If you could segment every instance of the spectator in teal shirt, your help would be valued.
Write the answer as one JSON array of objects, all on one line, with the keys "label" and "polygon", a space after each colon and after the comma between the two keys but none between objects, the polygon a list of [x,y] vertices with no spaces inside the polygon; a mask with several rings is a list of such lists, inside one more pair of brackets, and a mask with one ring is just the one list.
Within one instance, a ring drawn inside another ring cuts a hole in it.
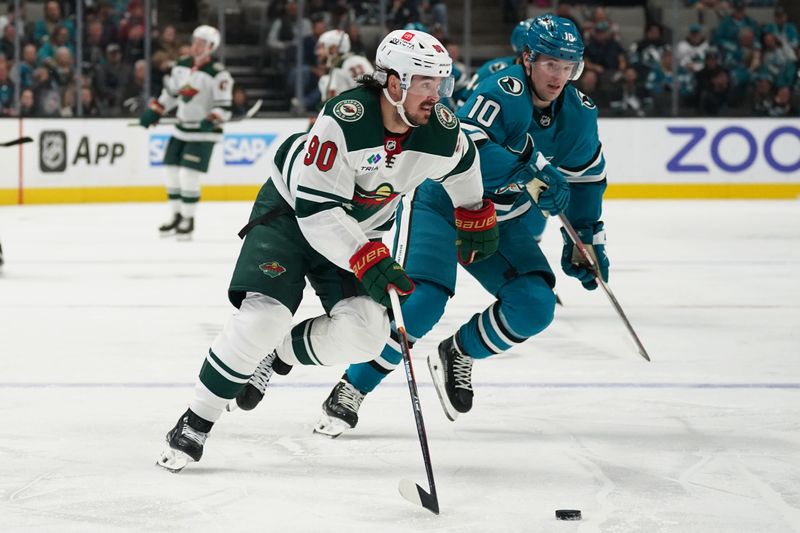
[{"label": "spectator in teal shirt", "polygon": [[774,22],[766,24],[763,31],[775,35],[790,60],[797,60],[800,55],[799,51],[800,45],[800,35],[795,24],[787,21],[787,15],[785,9],[779,5],[775,7],[774,16]]},{"label": "spectator in teal shirt", "polygon": [[713,42],[722,48],[736,47],[739,34],[742,28],[746,27],[751,28],[756,39],[759,37],[759,26],[757,22],[746,14],[746,0],[733,0],[733,13],[725,17],[721,20],[714,33]]}]

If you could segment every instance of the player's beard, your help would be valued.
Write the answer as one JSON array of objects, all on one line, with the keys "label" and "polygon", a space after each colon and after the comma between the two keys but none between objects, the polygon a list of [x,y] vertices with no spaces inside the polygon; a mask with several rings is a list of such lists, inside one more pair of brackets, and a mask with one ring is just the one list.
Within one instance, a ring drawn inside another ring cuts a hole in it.
[{"label": "player's beard", "polygon": [[417,106],[413,113],[410,113],[408,109],[406,109],[406,114],[409,120],[414,124],[419,126],[426,125],[429,121],[435,105],[436,101],[424,101],[417,105]]}]

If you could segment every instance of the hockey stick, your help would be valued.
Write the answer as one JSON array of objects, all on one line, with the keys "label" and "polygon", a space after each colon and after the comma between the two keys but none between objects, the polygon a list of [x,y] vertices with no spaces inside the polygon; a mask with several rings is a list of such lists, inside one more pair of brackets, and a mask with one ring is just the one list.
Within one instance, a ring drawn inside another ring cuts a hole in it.
[{"label": "hockey stick", "polygon": [[[247,111],[243,116],[234,118],[226,122],[237,122],[252,118],[260,109],[263,103],[263,99],[258,99]],[[175,117],[168,117],[160,120],[158,123],[164,125],[173,125],[178,123],[178,119]],[[137,121],[132,121],[128,123],[128,127],[135,127],[141,124]]]},{"label": "hockey stick", "polygon": [[26,137],[21,137],[4,143],[0,143],[0,147],[9,147],[32,142],[34,141],[31,137],[24,136]]},{"label": "hockey stick", "polygon": [[[592,271],[599,286],[603,289],[612,305],[624,324],[637,347],[638,352],[648,363],[651,359],[615,296],[605,281],[603,280],[594,258],[582,241],[570,222],[563,213],[559,213],[558,217],[567,233],[577,248]],[[544,182],[536,178],[527,184],[527,188],[536,203],[538,202],[539,194],[548,187]],[[544,215],[548,217],[549,213],[543,211]]]},{"label": "hockey stick", "polygon": [[618,301],[609,287],[600,274],[599,269],[592,255],[584,244],[571,224],[564,214],[560,213],[558,216],[565,230],[593,272],[598,285],[603,289],[617,313],[623,322],[636,345],[639,353],[645,360],[651,361],[650,357],[631,324]]},{"label": "hockey stick", "polygon": [[400,346],[416,424],[430,491],[426,491],[418,484],[408,479],[401,479],[398,486],[400,494],[409,501],[425,508],[438,515],[439,511],[438,498],[434,481],[429,448],[421,408],[418,391],[413,370],[407,333],[405,328],[398,295],[395,289],[391,287],[389,294],[397,332],[400,337]]}]

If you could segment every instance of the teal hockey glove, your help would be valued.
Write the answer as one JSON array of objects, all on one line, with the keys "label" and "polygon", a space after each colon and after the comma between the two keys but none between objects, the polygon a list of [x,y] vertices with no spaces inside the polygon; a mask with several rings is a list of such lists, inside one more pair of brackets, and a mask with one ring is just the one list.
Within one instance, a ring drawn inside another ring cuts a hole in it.
[{"label": "teal hockey glove", "polygon": [[402,267],[391,256],[387,247],[379,242],[369,242],[357,251],[350,259],[350,265],[356,277],[362,282],[368,293],[375,301],[389,308],[391,304],[388,292],[390,288],[395,288],[402,302],[414,289],[414,283],[407,275]]},{"label": "teal hockey glove", "polygon": [[[562,268],[567,275],[578,278],[586,290],[593,290],[597,288],[597,283],[594,270],[589,266],[586,260],[572,241],[565,229],[561,228],[564,244],[561,261]],[[598,268],[603,281],[608,282],[610,264],[605,250],[606,240],[603,221],[599,221],[590,228],[576,229],[581,241],[586,247]]]},{"label": "teal hockey glove", "polygon": [[475,210],[471,210],[461,207],[455,209],[455,222],[457,234],[456,244],[458,260],[462,265],[466,265],[483,260],[492,255],[497,250],[499,243],[499,231],[494,204],[489,199],[484,199],[481,208]]},{"label": "teal hockey glove", "polygon": [[523,172],[526,186],[534,201],[542,212],[557,215],[565,210],[569,204],[570,198],[570,186],[563,174],[555,167],[547,161],[541,153],[537,152]]}]

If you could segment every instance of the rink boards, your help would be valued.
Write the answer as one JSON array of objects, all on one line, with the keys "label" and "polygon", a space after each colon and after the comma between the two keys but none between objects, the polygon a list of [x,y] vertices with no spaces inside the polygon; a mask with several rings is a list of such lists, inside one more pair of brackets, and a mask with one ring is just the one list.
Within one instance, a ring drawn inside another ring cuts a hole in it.
[{"label": "rink boards", "polygon": [[[607,164],[609,183],[606,198],[794,198],[800,195],[800,122],[790,119],[601,119],[600,133]],[[131,119],[5,119],[0,122],[0,143],[26,135],[33,138],[33,143],[0,149],[0,204],[148,201],[164,200],[162,157],[173,126],[159,126],[150,130],[130,126]],[[203,178],[203,200],[250,200],[268,176],[271,153],[288,136],[307,127],[306,119],[252,119],[226,125],[224,140],[215,147],[208,175]]]}]

